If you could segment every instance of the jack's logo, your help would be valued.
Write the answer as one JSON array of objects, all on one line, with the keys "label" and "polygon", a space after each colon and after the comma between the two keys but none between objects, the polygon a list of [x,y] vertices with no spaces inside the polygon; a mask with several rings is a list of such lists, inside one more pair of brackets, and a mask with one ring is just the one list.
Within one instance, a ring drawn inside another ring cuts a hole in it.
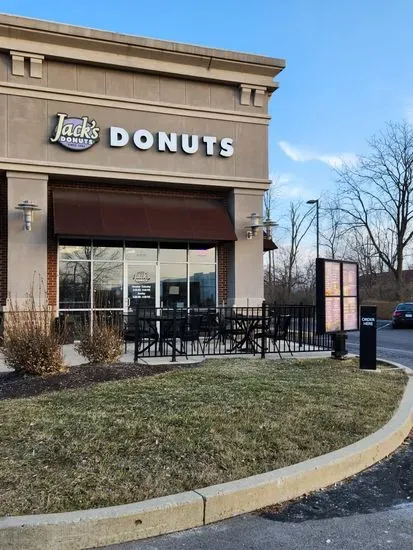
[{"label": "jack's logo", "polygon": [[134,282],[139,283],[146,283],[150,281],[151,279],[150,275],[146,272],[142,271],[139,271],[134,273],[132,278]]},{"label": "jack's logo", "polygon": [[99,141],[99,137],[100,129],[97,125],[96,121],[85,116],[78,118],[74,117],[70,117],[66,114],[62,113],[57,113],[57,124],[54,130],[54,134],[50,138],[50,143],[59,143],[64,147],[76,151],[85,150],[90,148]]}]

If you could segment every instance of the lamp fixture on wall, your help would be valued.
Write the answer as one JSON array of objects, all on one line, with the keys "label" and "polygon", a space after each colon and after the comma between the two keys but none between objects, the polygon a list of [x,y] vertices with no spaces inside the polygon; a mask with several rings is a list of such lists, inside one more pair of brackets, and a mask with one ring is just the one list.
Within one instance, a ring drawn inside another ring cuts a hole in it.
[{"label": "lamp fixture on wall", "polygon": [[23,212],[23,229],[26,231],[31,231],[33,218],[33,212],[41,210],[41,208],[36,204],[27,200],[24,200],[18,204],[15,208]]},{"label": "lamp fixture on wall", "polygon": [[271,228],[279,225],[275,222],[273,222],[268,216],[264,221],[262,216],[258,216],[255,212],[246,218],[250,220],[250,225],[246,226],[247,232],[247,239],[251,239],[257,236],[259,228],[265,228],[266,238],[271,238]]}]

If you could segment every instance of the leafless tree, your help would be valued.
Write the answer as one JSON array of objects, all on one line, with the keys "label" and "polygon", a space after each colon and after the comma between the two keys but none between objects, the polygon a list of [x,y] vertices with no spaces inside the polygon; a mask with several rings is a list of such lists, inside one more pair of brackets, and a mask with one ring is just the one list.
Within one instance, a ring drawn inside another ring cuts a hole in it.
[{"label": "leafless tree", "polygon": [[378,258],[389,271],[393,273],[396,283],[398,300],[403,298],[403,265],[406,253],[413,242],[413,127],[405,123],[389,123],[383,131],[369,141],[370,153],[366,156],[361,156],[356,164],[348,164],[338,171],[338,177],[341,187],[339,211],[345,216],[347,224],[354,228],[364,229]]},{"label": "leafless tree", "polygon": [[291,202],[289,208],[287,219],[287,223],[284,228],[287,238],[287,243],[278,247],[277,254],[277,260],[274,266],[273,277],[270,282],[267,270],[267,290],[266,294],[268,299],[275,298],[280,300],[290,301],[292,297],[293,292],[299,289],[301,291],[305,285],[307,269],[299,258],[303,240],[313,223],[315,218],[315,209],[304,209],[304,204],[301,202]]},{"label": "leafless tree", "polygon": [[320,211],[321,216],[320,229],[320,245],[323,247],[325,256],[332,259],[342,258],[346,257],[348,240],[347,238],[348,228],[344,222],[344,218],[340,209],[340,200],[338,195],[324,197]]},{"label": "leafless tree", "polygon": [[[279,193],[278,184],[278,179],[279,178],[275,177],[272,182],[269,188],[264,195],[264,209],[263,207],[264,220],[272,220],[273,212],[276,200]],[[267,259],[268,259],[266,272],[267,278],[267,282],[270,287],[272,286],[274,279],[274,250],[269,250]],[[270,227],[266,229],[267,232],[266,237],[272,239],[273,236],[271,232],[271,228]]]}]

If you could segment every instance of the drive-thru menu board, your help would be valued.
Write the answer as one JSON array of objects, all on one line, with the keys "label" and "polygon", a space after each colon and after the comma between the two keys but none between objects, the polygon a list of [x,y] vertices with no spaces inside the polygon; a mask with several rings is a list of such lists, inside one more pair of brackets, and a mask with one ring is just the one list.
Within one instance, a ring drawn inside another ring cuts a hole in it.
[{"label": "drive-thru menu board", "polygon": [[359,320],[358,309],[359,305],[358,284],[358,265],[355,263],[317,258],[316,262],[317,326],[318,333],[333,333],[337,332],[358,330],[359,326]]}]

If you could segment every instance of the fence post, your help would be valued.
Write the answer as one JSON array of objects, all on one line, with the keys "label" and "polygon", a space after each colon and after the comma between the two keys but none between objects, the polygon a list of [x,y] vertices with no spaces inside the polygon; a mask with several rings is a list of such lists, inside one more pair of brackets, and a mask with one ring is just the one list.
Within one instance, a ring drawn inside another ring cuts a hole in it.
[{"label": "fence post", "polygon": [[174,303],[173,306],[173,314],[172,337],[173,335],[172,342],[172,357],[171,362],[176,362],[176,324],[177,320],[176,311],[176,303]]},{"label": "fence post", "polygon": [[265,299],[262,303],[262,318],[261,339],[261,359],[265,359],[265,354],[266,334],[266,304]]},{"label": "fence post", "polygon": [[304,306],[303,302],[301,302],[298,309],[298,314],[299,312],[298,319],[298,332],[299,332],[298,336],[299,344],[299,348],[303,347],[302,346],[303,336],[303,310]]},{"label": "fence post", "polygon": [[[135,314],[135,326],[134,337],[135,335],[134,342],[134,362],[138,362],[138,357],[139,337],[139,310],[138,301],[136,301]],[[133,308],[132,306],[132,310],[133,312]]]}]

